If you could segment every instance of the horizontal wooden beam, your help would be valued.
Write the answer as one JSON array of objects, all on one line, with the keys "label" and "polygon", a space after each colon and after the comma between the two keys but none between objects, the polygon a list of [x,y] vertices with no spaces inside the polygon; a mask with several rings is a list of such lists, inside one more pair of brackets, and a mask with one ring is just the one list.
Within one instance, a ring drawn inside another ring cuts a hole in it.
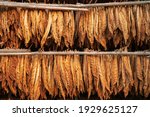
[{"label": "horizontal wooden beam", "polygon": [[101,51],[86,51],[88,52],[82,51],[42,51],[30,52],[30,50],[23,50],[25,51],[21,50],[23,51],[17,50],[12,50],[14,51],[10,50],[4,50],[2,51],[1,49],[0,54],[0,56],[11,55],[135,55],[146,56],[150,56],[150,51],[141,51],[129,52],[121,51],[123,52],[119,51],[105,51],[107,52]]},{"label": "horizontal wooden beam", "polygon": [[17,8],[15,7],[19,8],[23,8],[34,9],[43,9],[47,10],[45,9],[50,10],[64,10],[71,11],[69,10],[74,11],[89,11],[87,10],[89,9],[85,8],[71,7],[71,5],[65,5],[67,6],[63,5],[55,4],[50,4],[36,3],[27,3],[15,2],[1,1],[0,2],[0,6],[3,7],[10,7]]},{"label": "horizontal wooden beam", "polygon": [[31,50],[27,49],[9,49],[5,48],[7,49],[0,49],[0,53],[6,53],[9,52],[7,53],[14,52],[29,52]]},{"label": "horizontal wooden beam", "polygon": [[150,1],[131,1],[129,2],[115,2],[103,3],[89,4],[79,4],[78,7],[81,8],[85,8],[98,7],[105,7],[118,6],[128,6],[139,5],[150,4]]},{"label": "horizontal wooden beam", "polygon": [[66,10],[81,11],[88,11],[88,8],[95,7],[102,7],[117,6],[124,6],[137,5],[150,4],[150,1],[141,1],[125,2],[117,2],[103,3],[87,4],[79,4],[81,3],[73,4],[52,4],[36,3],[28,3],[16,2],[0,1],[0,6],[3,7],[12,7],[16,8],[17,7],[21,8],[36,9],[41,9],[56,10]]}]

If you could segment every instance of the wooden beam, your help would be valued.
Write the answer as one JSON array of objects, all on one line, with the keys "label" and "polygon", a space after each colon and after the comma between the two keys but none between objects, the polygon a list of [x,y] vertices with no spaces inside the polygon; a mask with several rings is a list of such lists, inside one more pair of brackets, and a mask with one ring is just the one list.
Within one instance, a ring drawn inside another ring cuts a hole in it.
[{"label": "wooden beam", "polygon": [[1,51],[3,50],[0,51],[0,56],[11,55],[135,55],[146,56],[150,56],[150,51],[141,51],[129,52],[121,51],[123,52],[119,51],[105,51],[107,52],[101,51],[91,51],[87,52],[79,51],[42,51],[32,52],[25,50],[27,51],[13,50],[15,51],[10,50],[12,51],[6,50]]},{"label": "wooden beam", "polygon": [[85,8],[98,7],[105,7],[118,6],[127,6],[140,5],[150,4],[150,1],[132,1],[128,2],[115,2],[103,3],[89,4],[83,4],[85,5],[81,4],[76,5],[80,8]]},{"label": "wooden beam", "polygon": [[62,5],[56,4],[58,5],[54,4],[49,4],[35,3],[27,3],[15,2],[1,1],[0,2],[0,6],[3,7],[10,7],[17,8],[15,7],[21,8],[36,9],[40,9],[55,10],[65,10],[69,11],[67,10],[71,11],[69,10],[76,11],[89,11],[87,10],[89,9],[85,8],[71,7],[71,4],[70,6],[68,5],[64,6],[66,5]]},{"label": "wooden beam", "polygon": [[16,2],[0,1],[0,6],[5,7],[15,7],[15,8],[17,7],[21,8],[36,9],[41,9],[56,10],[67,10],[82,11],[88,11],[88,8],[95,7],[102,7],[117,6],[124,6],[139,5],[150,4],[150,1],[141,1],[125,2],[117,2],[103,3],[87,4],[79,4],[81,3],[73,4],[52,4],[36,3],[28,3]]}]

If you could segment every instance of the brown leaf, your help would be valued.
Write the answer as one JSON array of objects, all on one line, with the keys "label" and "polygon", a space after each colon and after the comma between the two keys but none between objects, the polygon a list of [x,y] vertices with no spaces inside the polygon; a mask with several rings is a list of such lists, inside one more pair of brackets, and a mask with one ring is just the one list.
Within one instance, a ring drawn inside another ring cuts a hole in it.
[{"label": "brown leaf", "polygon": [[106,90],[110,91],[109,90],[108,83],[106,79],[106,71],[104,61],[104,57],[102,54],[100,58],[101,70],[98,72],[100,72],[99,76],[100,75],[101,86],[102,85],[103,94],[105,94]]},{"label": "brown leaf", "polygon": [[66,73],[65,69],[66,71],[65,66],[65,56],[59,56],[59,62],[60,66],[61,76],[64,86],[67,91],[67,94],[69,94],[69,89],[68,82],[69,82],[67,78],[66,77],[65,71]]},{"label": "brown leaf", "polygon": [[116,48],[121,41],[122,41],[123,37],[123,36],[120,31],[116,30],[114,32],[113,42]]},{"label": "brown leaf", "polygon": [[132,7],[130,7],[130,11],[131,25],[131,30],[132,36],[135,40],[136,32],[136,22],[135,24],[136,21]]},{"label": "brown leaf", "polygon": [[143,57],[144,61],[144,65],[142,66],[145,68],[143,68],[144,82],[144,87],[143,85],[144,92],[144,96],[147,97],[148,81],[148,72],[150,72],[149,68],[149,64],[150,64],[149,58],[145,57]]},{"label": "brown leaf", "polygon": [[64,61],[65,69],[65,77],[67,80],[67,84],[69,91],[69,95],[71,95],[73,90],[72,83],[73,85],[73,81],[71,73],[71,67],[70,63],[71,59],[71,56],[67,55],[69,56],[66,56]]},{"label": "brown leaf", "polygon": [[[138,95],[138,89],[139,85],[137,84],[139,84],[139,80],[137,76],[137,71],[136,73],[133,69],[133,77],[134,75],[133,79],[134,77],[134,82],[135,94]],[[137,69],[137,65],[136,61],[137,63],[136,59],[137,59],[134,55],[132,58],[132,61],[134,61],[132,65],[132,68],[136,70]]]},{"label": "brown leaf", "polygon": [[76,55],[74,55],[74,67],[76,68],[74,68],[76,75],[77,81],[78,79],[77,84],[77,88],[79,92],[83,92],[84,90],[83,76],[82,73],[80,61],[80,56]]},{"label": "brown leaf", "polygon": [[93,13],[94,11],[94,36],[97,41],[99,40],[99,34],[100,36],[99,29],[99,13],[98,8],[92,8],[94,9]]},{"label": "brown leaf", "polygon": [[49,77],[48,76],[48,56],[44,55],[42,57],[42,61],[41,59],[42,63],[41,66],[42,64],[42,78],[41,76],[45,89],[48,90],[49,90],[49,85],[50,85],[48,81]]},{"label": "brown leaf", "polygon": [[65,11],[64,14],[64,24],[63,35],[66,48],[67,47],[69,47],[69,23],[71,19],[69,19],[69,12]]},{"label": "brown leaf", "polygon": [[56,27],[58,35],[58,41],[54,42],[58,44],[58,46],[60,46],[62,35],[63,37],[63,32],[64,26],[63,28],[64,24],[64,20],[63,13],[62,11],[58,11],[57,14],[58,15],[57,22],[57,26]]},{"label": "brown leaf", "polygon": [[113,56],[113,58],[111,68],[111,88],[113,89],[116,84],[119,85],[117,84],[119,80],[118,71],[118,63],[117,56]]},{"label": "brown leaf", "polygon": [[85,26],[87,21],[86,20],[85,21],[86,17],[84,12],[78,13],[77,11],[79,20],[78,27],[78,31],[79,41],[79,45],[82,46],[84,45],[85,37],[86,37],[86,33]]},{"label": "brown leaf", "polygon": [[126,75],[126,80],[127,78],[131,86],[133,86],[133,81],[134,83],[133,79],[132,68],[131,67],[130,60],[129,56],[124,56],[123,59],[124,66]]},{"label": "brown leaf", "polygon": [[137,77],[141,82],[143,80],[142,71],[142,67],[140,57],[136,57],[136,69]]},{"label": "brown leaf", "polygon": [[32,69],[31,73],[30,86],[30,99],[36,99],[34,100],[39,99],[40,95],[41,81],[41,70],[40,57],[39,59],[38,55],[34,55],[33,54],[32,59],[31,71]]},{"label": "brown leaf", "polygon": [[[56,28],[55,24],[56,26],[56,22],[51,20],[53,19],[51,18],[55,17],[53,15],[52,17],[53,13],[51,15],[51,12],[49,12],[48,15],[48,23],[44,34],[41,41],[41,47],[43,47],[49,34],[51,27],[52,24],[52,35],[54,35],[54,39],[55,39],[55,35],[56,31],[54,28]],[[54,23],[54,24],[53,25],[53,23]]]},{"label": "brown leaf", "polygon": [[88,85],[88,90],[87,88],[88,92],[88,98],[90,98],[93,87],[92,76],[91,68],[90,61],[90,57],[92,56],[87,56],[87,71]]},{"label": "brown leaf", "polygon": [[46,31],[46,27],[49,25],[47,25],[48,23],[48,19],[49,15],[46,15],[48,14],[44,11],[40,10],[39,13],[39,25],[38,23],[39,27],[39,32],[38,30],[39,34],[38,36],[37,34],[38,42],[41,43],[41,40],[44,35]]},{"label": "brown leaf", "polygon": [[74,44],[74,39],[75,27],[74,14],[74,12],[72,11],[70,11],[68,16],[70,20],[69,23],[68,27],[69,33],[69,44],[71,48]]},{"label": "brown leaf", "polygon": [[141,23],[142,25],[141,21],[142,23],[142,18],[140,10],[141,9],[140,6],[137,6],[136,9],[136,22],[137,36],[137,44],[139,45],[141,38]]},{"label": "brown leaf", "polygon": [[61,74],[59,64],[59,57],[55,56],[54,57],[54,66],[53,70],[54,68],[53,74],[54,72],[54,78],[57,86],[60,91],[60,93],[65,100],[65,98],[66,97],[63,85],[61,78],[60,72]]},{"label": "brown leaf", "polygon": [[56,85],[55,84],[53,70],[54,70],[53,67],[54,63],[54,59],[53,55],[49,55],[51,56],[48,56],[48,82],[49,86],[48,84],[49,90],[48,88],[49,93],[51,96],[55,96],[55,92],[56,94],[55,89]]},{"label": "brown leaf", "polygon": [[125,43],[127,43],[128,39],[129,39],[129,35],[128,24],[128,18],[126,10],[124,7],[121,7],[119,13],[119,20],[120,24],[119,27],[120,25],[119,29],[123,32],[123,35]]},{"label": "brown leaf", "polygon": [[29,18],[29,15],[28,10],[26,10],[24,11],[24,15],[23,28],[24,26],[23,30],[23,34],[25,41],[25,45],[27,46],[31,38],[30,25],[29,21],[31,21],[27,18]]},{"label": "brown leaf", "polygon": [[114,9],[113,7],[108,7],[110,8],[107,8],[108,22],[108,28],[111,35],[112,37],[113,35],[114,30],[115,31],[117,27],[116,26],[115,20]]},{"label": "brown leaf", "polygon": [[29,60],[29,56],[24,56],[23,58],[24,60],[22,64],[23,64],[23,87],[22,85],[23,89],[23,90],[26,96],[28,96],[29,88],[28,88],[27,75],[27,69],[29,66],[28,67],[29,63],[28,64]]},{"label": "brown leaf", "polygon": [[76,87],[78,83],[77,84],[77,79],[76,74],[74,62],[74,58],[75,57],[71,56],[71,71],[73,83],[72,86],[73,88],[72,95],[76,97],[77,95],[77,87]]},{"label": "brown leaf", "polygon": [[87,36],[89,40],[91,47],[93,46],[94,40],[94,16],[93,18],[94,14],[93,9],[90,9],[89,12],[88,17],[88,19],[87,23],[88,21],[87,28]]},{"label": "brown leaf", "polygon": [[88,60],[87,55],[84,55],[83,60],[83,77],[84,81],[85,89],[88,89],[89,85],[88,72]]}]

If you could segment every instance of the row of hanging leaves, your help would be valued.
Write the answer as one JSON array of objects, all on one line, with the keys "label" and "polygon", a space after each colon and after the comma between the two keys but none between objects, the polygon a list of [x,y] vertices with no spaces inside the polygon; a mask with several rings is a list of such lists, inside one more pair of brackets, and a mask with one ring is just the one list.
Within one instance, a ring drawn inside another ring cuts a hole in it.
[{"label": "row of hanging leaves", "polygon": [[116,95],[123,91],[125,97],[130,93],[137,95],[141,95],[145,97],[148,97],[150,93],[150,59],[145,56],[131,56],[109,55],[98,55],[94,56],[86,55],[82,56],[76,55],[67,55],[63,56],[57,55],[44,55],[42,56],[38,55],[34,55],[30,56],[27,55],[23,56],[0,56],[0,81],[2,85],[2,89],[7,93],[11,93],[16,96],[17,96],[21,99],[47,99],[47,94],[53,98],[55,97],[59,97],[64,99],[68,98],[72,98],[79,97],[81,93],[86,93],[88,99],[92,95],[97,94],[100,99],[109,99],[112,95]]},{"label": "row of hanging leaves", "polygon": [[134,45],[141,46],[144,44],[150,44],[150,9],[149,4],[145,5],[128,6],[112,7],[98,7],[90,8],[88,12],[59,11],[32,10],[22,9],[13,9],[5,10],[0,12],[0,48],[20,48],[23,43],[27,49],[34,44],[38,48],[43,48],[48,45],[48,48],[52,47],[49,44],[52,43],[51,45],[56,46],[55,49],[56,51],[58,47],[62,48],[65,47],[69,49],[80,47],[80,48],[84,49],[84,45],[91,49],[96,48],[99,50],[101,45],[105,51],[108,49],[108,42],[116,48],[117,46],[122,47],[127,46],[125,45],[130,45],[131,42],[135,42]]}]

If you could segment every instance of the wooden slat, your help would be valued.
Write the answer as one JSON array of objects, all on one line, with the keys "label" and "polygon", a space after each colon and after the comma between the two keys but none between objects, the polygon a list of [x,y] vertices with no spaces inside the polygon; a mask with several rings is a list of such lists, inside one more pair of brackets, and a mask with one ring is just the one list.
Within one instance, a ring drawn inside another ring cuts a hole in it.
[{"label": "wooden slat", "polygon": [[37,9],[41,9],[56,10],[67,10],[82,11],[88,11],[88,8],[95,7],[102,7],[117,6],[124,6],[137,5],[150,4],[150,1],[141,1],[125,2],[117,2],[103,3],[87,4],[78,4],[80,3],[74,4],[52,4],[36,3],[26,3],[16,2],[0,1],[0,6],[7,7],[18,7],[22,8]]},{"label": "wooden slat", "polygon": [[16,7],[21,8],[36,9],[40,9],[55,10],[66,10],[81,11],[88,11],[88,9],[87,8],[83,8],[73,7],[66,5],[67,6],[63,5],[56,4],[58,5],[54,4],[49,4],[35,3],[27,3],[15,2],[1,1],[0,2],[0,6],[5,7]]},{"label": "wooden slat", "polygon": [[12,51],[6,50],[1,51],[3,50],[0,51],[0,56],[9,55],[137,55],[146,56],[150,56],[150,52],[148,51],[143,51],[129,52],[121,51],[123,52],[117,51],[106,51],[108,52],[101,51],[103,52],[93,51],[86,52],[78,51],[42,51],[34,52],[26,51],[14,50],[15,51],[10,50]]},{"label": "wooden slat", "polygon": [[98,7],[105,7],[118,6],[128,6],[139,5],[150,4],[150,1],[132,1],[128,2],[116,2],[102,3],[90,4],[86,4],[82,5],[84,4],[79,4],[78,7],[81,8],[85,8]]}]

